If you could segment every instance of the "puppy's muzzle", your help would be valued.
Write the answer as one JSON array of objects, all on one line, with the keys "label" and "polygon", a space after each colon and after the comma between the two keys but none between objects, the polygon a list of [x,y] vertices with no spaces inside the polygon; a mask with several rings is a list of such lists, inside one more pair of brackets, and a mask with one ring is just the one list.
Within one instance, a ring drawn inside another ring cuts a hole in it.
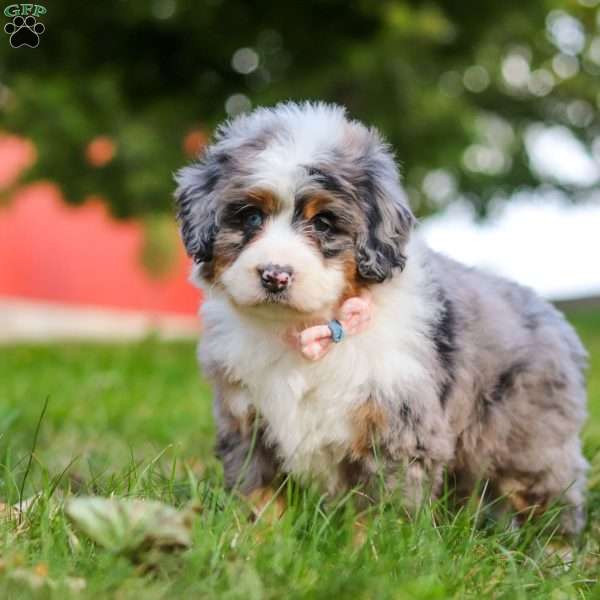
[{"label": "puppy's muzzle", "polygon": [[293,276],[293,268],[290,266],[282,266],[275,264],[269,264],[265,266],[259,266],[257,270],[261,279],[261,283],[264,289],[272,293],[280,293],[287,289],[291,284]]}]

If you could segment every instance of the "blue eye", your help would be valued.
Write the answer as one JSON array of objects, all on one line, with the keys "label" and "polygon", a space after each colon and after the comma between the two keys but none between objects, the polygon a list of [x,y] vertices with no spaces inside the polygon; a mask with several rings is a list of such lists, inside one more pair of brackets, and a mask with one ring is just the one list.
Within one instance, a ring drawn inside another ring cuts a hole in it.
[{"label": "blue eye", "polygon": [[258,210],[251,210],[246,216],[244,222],[247,227],[253,228],[257,228],[261,226],[263,222],[264,218],[262,213]]}]

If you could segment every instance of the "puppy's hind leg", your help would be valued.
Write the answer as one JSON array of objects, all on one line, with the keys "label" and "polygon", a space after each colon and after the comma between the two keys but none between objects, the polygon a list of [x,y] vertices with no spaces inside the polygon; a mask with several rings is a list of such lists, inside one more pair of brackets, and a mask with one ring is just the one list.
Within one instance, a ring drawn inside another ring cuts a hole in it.
[{"label": "puppy's hind leg", "polygon": [[587,484],[587,476],[588,464],[581,452],[581,445],[578,437],[574,437],[555,451],[554,461],[546,477],[536,487],[536,491],[546,489],[551,502],[555,502],[563,507],[560,516],[561,531],[566,535],[574,536],[580,533],[584,527],[586,522],[585,499]]},{"label": "puppy's hind leg", "polygon": [[562,533],[572,536],[578,534],[585,524],[585,496],[587,463],[581,451],[580,432],[585,416],[586,395],[581,368],[565,350],[565,341],[550,336],[547,328],[535,353],[527,346],[498,377],[483,399],[481,439],[487,447],[485,454],[491,457],[495,472],[492,477],[496,489],[511,502],[521,520],[552,507],[562,507],[560,526]]},{"label": "puppy's hind leg", "polygon": [[506,498],[518,515],[518,520],[523,521],[534,515],[540,514],[552,506],[560,507],[559,524],[561,533],[572,537],[580,533],[585,524],[585,497],[587,464],[581,453],[579,440],[575,438],[560,447],[551,449],[545,447],[540,450],[540,454],[546,458],[543,470],[527,473],[505,473],[495,482],[497,491]]}]

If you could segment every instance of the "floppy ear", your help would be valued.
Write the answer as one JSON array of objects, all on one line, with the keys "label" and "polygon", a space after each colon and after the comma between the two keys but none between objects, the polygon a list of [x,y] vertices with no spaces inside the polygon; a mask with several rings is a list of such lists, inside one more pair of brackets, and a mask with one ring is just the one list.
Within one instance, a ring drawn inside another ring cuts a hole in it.
[{"label": "floppy ear", "polygon": [[415,219],[411,211],[405,194],[400,185],[396,165],[387,150],[380,153],[364,170],[364,177],[357,187],[365,215],[365,227],[358,235],[356,255],[358,272],[363,279],[378,282],[382,282],[392,276],[394,268],[404,269],[406,261],[404,250],[409,238]]},{"label": "floppy ear", "polygon": [[175,194],[177,209],[177,218],[180,225],[181,235],[188,254],[198,263],[212,261],[213,246],[218,227],[216,223],[216,212],[217,200],[215,190],[222,175],[227,159],[226,154],[215,155],[208,150],[199,162],[183,168],[179,170],[175,177],[178,184]]}]

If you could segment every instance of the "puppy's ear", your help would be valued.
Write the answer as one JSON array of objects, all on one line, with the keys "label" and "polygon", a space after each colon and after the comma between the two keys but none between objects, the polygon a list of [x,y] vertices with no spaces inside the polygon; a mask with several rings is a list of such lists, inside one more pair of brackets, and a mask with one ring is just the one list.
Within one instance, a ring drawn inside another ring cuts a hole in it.
[{"label": "puppy's ear", "polygon": [[364,229],[358,234],[356,255],[358,272],[363,279],[376,282],[382,282],[392,276],[394,268],[404,269],[406,261],[404,250],[415,222],[405,194],[400,185],[397,168],[390,152],[385,145],[379,145],[375,156],[371,156],[363,172],[363,176],[357,187],[359,197],[363,206],[365,217]]},{"label": "puppy's ear", "polygon": [[209,149],[199,162],[183,168],[178,171],[175,177],[178,186],[175,193],[175,197],[177,208],[177,218],[180,225],[181,235],[188,254],[198,263],[211,262],[213,255],[213,245],[218,228],[216,221],[217,195],[215,191],[222,176],[228,160],[227,156],[223,154],[214,154]]}]

